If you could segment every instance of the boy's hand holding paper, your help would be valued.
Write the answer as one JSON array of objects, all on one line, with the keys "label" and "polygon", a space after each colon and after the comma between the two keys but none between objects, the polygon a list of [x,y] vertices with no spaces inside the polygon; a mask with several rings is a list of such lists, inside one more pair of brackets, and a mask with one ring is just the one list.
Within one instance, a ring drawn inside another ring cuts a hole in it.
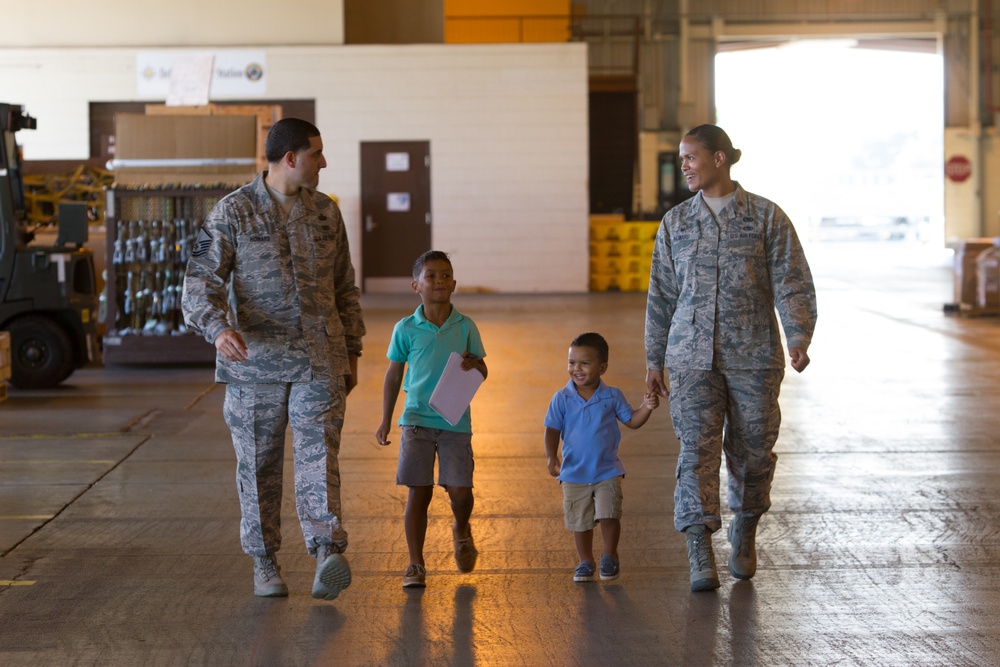
[{"label": "boy's hand holding paper", "polygon": [[484,376],[478,369],[479,359],[467,352],[461,355],[453,351],[430,399],[430,406],[450,424],[456,425],[470,405],[473,397],[484,380]]}]

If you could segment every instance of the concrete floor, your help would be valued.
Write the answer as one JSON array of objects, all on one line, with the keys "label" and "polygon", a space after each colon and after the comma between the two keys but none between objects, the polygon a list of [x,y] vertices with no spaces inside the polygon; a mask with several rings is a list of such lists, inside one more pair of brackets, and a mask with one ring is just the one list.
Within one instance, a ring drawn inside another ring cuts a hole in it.
[{"label": "concrete floor", "polygon": [[474,574],[458,574],[450,550],[449,511],[442,493],[435,496],[428,539],[428,586],[424,591],[400,588],[407,559],[401,519],[406,492],[393,484],[399,431],[388,449],[376,445],[385,349],[393,322],[415,308],[415,297],[364,297],[368,329],[359,387],[350,399],[340,460],[354,584],[332,603],[309,597],[314,561],[305,554],[286,483],[285,544],[280,557],[292,594],[284,600],[252,597],[251,564],[239,549],[233,455],[211,369],[84,368],[58,390],[12,391],[0,410],[0,665],[64,665],[983,665],[1000,664],[1000,410],[1000,318],[947,318],[940,307],[952,297],[951,273],[938,254],[912,248],[842,244],[812,254],[820,295],[820,323],[806,374],[787,376],[782,395],[784,420],[771,511],[760,524],[758,576],[738,583],[725,573],[726,540],[714,540],[724,585],[714,593],[690,594],[683,540],[671,527],[673,476],[677,446],[664,405],[640,431],[625,431],[621,453],[626,466],[621,578],[613,584],[573,584],[573,538],[562,526],[560,489],[545,471],[541,422],[551,394],[564,383],[568,340],[584,330],[602,331],[612,344],[608,379],[637,403],[643,390],[643,294],[551,296],[458,295],[455,303],[478,321],[489,353],[490,377],[474,403],[477,502],[473,523],[481,555]]}]

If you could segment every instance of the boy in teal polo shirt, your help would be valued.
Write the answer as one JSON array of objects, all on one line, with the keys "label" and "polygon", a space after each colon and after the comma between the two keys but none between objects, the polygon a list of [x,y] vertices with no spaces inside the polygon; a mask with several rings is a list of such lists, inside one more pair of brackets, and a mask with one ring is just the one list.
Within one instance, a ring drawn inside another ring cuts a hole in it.
[{"label": "boy in teal polo shirt", "polygon": [[382,420],[375,437],[381,445],[388,445],[392,416],[401,384],[406,395],[403,413],[400,418],[401,436],[396,484],[409,487],[404,523],[410,561],[403,578],[403,587],[424,587],[426,571],[423,552],[428,519],[428,509],[434,489],[433,471],[436,454],[439,468],[438,483],[447,490],[455,519],[453,536],[456,564],[460,572],[470,572],[474,569],[478,553],[474,544],[469,523],[474,503],[472,491],[474,462],[471,441],[471,417],[469,408],[454,426],[430,407],[430,398],[452,352],[462,354],[462,369],[468,373],[474,369],[486,378],[485,352],[476,323],[456,310],[450,300],[456,286],[449,255],[439,251],[427,251],[414,263],[412,288],[420,295],[421,304],[413,314],[395,324],[387,354],[389,366],[384,379]]},{"label": "boy in teal polo shirt", "polygon": [[[647,422],[658,401],[656,393],[646,393],[642,406],[633,411],[620,390],[605,384],[600,378],[608,368],[609,350],[606,340],[598,333],[584,333],[573,340],[569,349],[568,371],[571,380],[553,396],[544,422],[545,428],[544,440],[550,476],[557,476],[563,491],[566,528],[573,531],[580,562],[574,573],[574,582],[593,582],[595,573],[593,550],[594,525],[599,522],[602,532],[603,546],[599,577],[605,581],[616,580],[620,572],[617,548],[621,532],[622,480],[626,471],[617,453],[621,439],[618,421],[635,430]],[[562,463],[558,454],[560,437],[562,441]]]}]

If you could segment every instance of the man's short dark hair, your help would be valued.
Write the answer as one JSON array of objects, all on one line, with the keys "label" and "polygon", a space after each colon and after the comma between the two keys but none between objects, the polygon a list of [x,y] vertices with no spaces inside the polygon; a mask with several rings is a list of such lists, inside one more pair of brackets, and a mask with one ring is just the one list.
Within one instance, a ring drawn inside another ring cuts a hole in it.
[{"label": "man's short dark hair", "polygon": [[449,255],[442,251],[430,250],[419,256],[413,265],[412,271],[414,280],[418,280],[423,269],[426,264],[431,261],[445,261],[451,268],[452,266]]},{"label": "man's short dark hair", "polygon": [[279,163],[288,152],[296,153],[309,147],[311,138],[321,136],[321,134],[316,126],[304,120],[296,118],[286,118],[276,122],[271,128],[267,135],[265,147],[265,156],[269,163]]},{"label": "man's short dark hair", "polygon": [[607,341],[599,333],[589,332],[578,335],[571,343],[571,347],[586,347],[596,350],[600,363],[607,363],[609,359],[609,347]]}]

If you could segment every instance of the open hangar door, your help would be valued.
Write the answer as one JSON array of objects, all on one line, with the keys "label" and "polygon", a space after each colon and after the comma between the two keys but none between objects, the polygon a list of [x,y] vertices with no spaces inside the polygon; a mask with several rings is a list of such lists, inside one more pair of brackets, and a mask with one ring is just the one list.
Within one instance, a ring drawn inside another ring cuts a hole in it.
[{"label": "open hangar door", "polygon": [[718,124],[725,128],[744,155],[733,174],[745,188],[777,202],[788,213],[807,242],[878,241],[913,242],[944,247],[944,102],[943,59],[935,38],[862,39],[835,38],[768,42],[720,42],[715,62],[715,92]]}]

